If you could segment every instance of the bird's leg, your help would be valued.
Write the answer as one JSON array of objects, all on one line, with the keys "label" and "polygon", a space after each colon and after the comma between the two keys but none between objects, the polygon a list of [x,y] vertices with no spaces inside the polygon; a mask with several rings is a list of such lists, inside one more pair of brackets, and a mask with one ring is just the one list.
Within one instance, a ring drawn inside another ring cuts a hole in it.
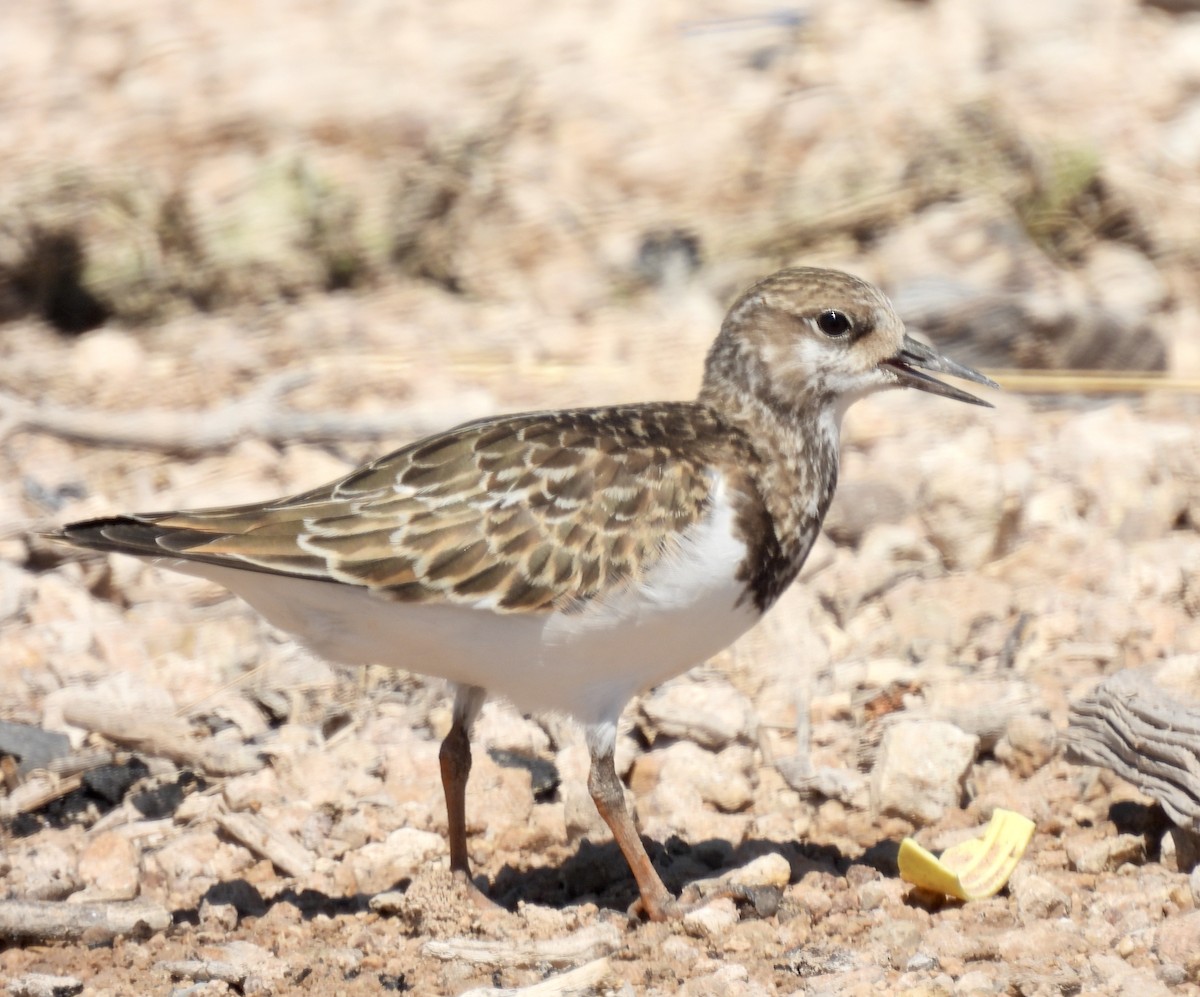
[{"label": "bird's leg", "polygon": [[465,791],[472,762],[469,735],[465,727],[456,720],[440,746],[439,759],[447,811],[449,845],[450,849],[450,868],[454,872],[470,876],[470,870],[466,839],[465,810]]},{"label": "bird's leg", "polygon": [[668,891],[653,866],[626,805],[623,786],[615,771],[613,746],[609,745],[593,746],[589,738],[590,764],[588,788],[598,812],[610,829],[637,882],[640,894],[640,908],[651,921],[662,921],[679,916],[678,904]]},{"label": "bird's leg", "polygon": [[644,913],[651,922],[677,919],[719,897],[726,897],[751,904],[761,913],[773,912],[778,903],[778,890],[722,882],[709,889],[691,887],[685,892],[686,898],[676,899],[668,891],[653,866],[626,805],[623,786],[615,771],[613,746],[604,743],[594,744],[589,736],[590,764],[588,788],[599,813],[609,827],[637,882],[640,898],[631,909],[631,914]]},{"label": "bird's leg", "polygon": [[[486,695],[482,689],[472,686],[459,687],[454,704],[452,724],[439,749],[439,760],[447,811],[448,832],[451,872],[473,890],[466,837],[465,791],[471,767],[470,730]],[[479,899],[485,899],[480,892]]]}]

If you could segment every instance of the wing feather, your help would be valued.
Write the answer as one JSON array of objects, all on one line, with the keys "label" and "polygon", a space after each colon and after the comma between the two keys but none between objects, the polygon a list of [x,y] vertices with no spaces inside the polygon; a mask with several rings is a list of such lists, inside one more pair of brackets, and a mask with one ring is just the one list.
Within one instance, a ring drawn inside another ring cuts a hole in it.
[{"label": "wing feather", "polygon": [[712,467],[730,462],[731,433],[710,411],[686,402],[659,405],[527,414],[472,423],[402,448],[324,487],[266,504],[96,520],[65,527],[60,536],[79,545],[146,556],[173,557],[366,586],[401,601],[486,604],[501,611],[526,612],[576,606],[639,577],[678,542],[683,532],[704,515],[714,481]]}]

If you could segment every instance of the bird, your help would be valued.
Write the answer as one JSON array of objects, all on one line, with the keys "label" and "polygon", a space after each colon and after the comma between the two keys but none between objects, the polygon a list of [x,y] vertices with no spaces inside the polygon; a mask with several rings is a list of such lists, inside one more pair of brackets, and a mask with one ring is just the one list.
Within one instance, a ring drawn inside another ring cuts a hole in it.
[{"label": "bird", "polygon": [[637,882],[637,914],[655,922],[680,917],[693,907],[667,890],[637,832],[613,761],[620,715],[633,697],[707,660],[756,624],[797,576],[818,535],[838,479],[840,422],[851,403],[876,392],[905,387],[988,408],[991,404],[932,375],[943,374],[995,388],[995,382],[912,337],[884,293],[866,280],[835,270],[793,266],[760,279],[734,300],[709,350],[696,399],[531,412],[478,419],[406,445],[324,486],[273,501],[228,507],[114,516],[70,523],[48,536],[90,550],[133,555],[219,583],[324,658],[346,665],[380,664],[448,680],[455,690],[450,726],[438,752],[447,816],[449,865],[456,878],[473,888],[465,828],[472,726],[487,695],[503,697],[525,713],[565,713],[582,725],[589,753],[588,790]]}]

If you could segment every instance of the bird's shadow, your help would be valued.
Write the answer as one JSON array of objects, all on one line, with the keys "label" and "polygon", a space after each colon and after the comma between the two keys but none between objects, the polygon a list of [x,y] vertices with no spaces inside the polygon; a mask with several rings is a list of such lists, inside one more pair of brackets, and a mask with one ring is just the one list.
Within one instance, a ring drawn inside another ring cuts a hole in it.
[{"label": "bird's shadow", "polygon": [[[645,840],[648,851],[667,888],[677,895],[694,882],[711,879],[768,854],[779,854],[789,862],[793,884],[812,874],[846,875],[854,865],[873,868],[885,877],[897,876],[898,843],[884,838],[858,856],[849,857],[833,846],[752,838],[735,845],[723,839],[709,839],[691,845],[674,836],[664,842]],[[637,898],[637,888],[623,856],[614,842],[596,844],[584,839],[574,854],[560,863],[533,868],[502,867],[489,884],[477,876],[476,881],[499,906],[514,911],[521,902],[557,909],[591,903],[602,909],[627,911]],[[196,907],[175,910],[174,923],[200,924],[200,905],[232,905],[241,917],[260,917],[279,904],[295,906],[304,921],[320,916],[352,915],[368,911],[374,894],[360,892],[341,897],[331,896],[318,890],[286,888],[266,898],[257,887],[242,878],[215,883],[203,895]],[[391,888],[404,893],[412,881],[404,878]]]},{"label": "bird's shadow", "polygon": [[[637,887],[626,862],[615,842],[594,843],[586,839],[581,841],[576,851],[560,863],[532,868],[521,868],[506,864],[497,872],[490,885],[490,896],[503,906],[513,909],[519,901],[555,908],[591,903],[601,908],[627,910],[638,897]],[[792,866],[793,877],[816,866],[833,869],[841,855],[811,853],[812,864],[806,861],[790,843],[747,840],[736,846],[723,839],[709,839],[690,845],[674,835],[665,841],[643,840],[652,861],[669,891],[677,896],[693,883],[712,878],[770,852],[782,853]]]},{"label": "bird's shadow", "polygon": [[[239,917],[261,917],[277,906],[286,904],[296,908],[303,920],[308,921],[318,916],[333,917],[358,914],[367,911],[374,894],[361,892],[341,897],[331,896],[319,890],[287,887],[268,897],[264,896],[258,887],[244,879],[239,878],[215,883],[208,888],[194,907],[177,909],[172,912],[173,923],[200,925],[200,908],[207,904],[217,906],[229,905],[235,908]],[[396,888],[407,888],[408,882],[403,880]]]},{"label": "bird's shadow", "polygon": [[[818,872],[843,877],[853,865],[870,866],[886,877],[898,876],[897,858],[899,843],[883,839],[855,858],[847,856],[834,846],[792,841],[748,839],[735,846],[727,840],[716,838],[690,844],[674,835],[664,842],[643,839],[651,858],[669,891],[678,896],[691,884],[721,876],[767,854],[778,854],[789,862],[792,884]],[[490,896],[501,905],[513,910],[520,901],[556,908],[594,902],[600,908],[626,911],[638,897],[637,888],[623,856],[614,841],[598,844],[583,840],[575,853],[559,864],[533,868],[502,867],[490,884]]]}]

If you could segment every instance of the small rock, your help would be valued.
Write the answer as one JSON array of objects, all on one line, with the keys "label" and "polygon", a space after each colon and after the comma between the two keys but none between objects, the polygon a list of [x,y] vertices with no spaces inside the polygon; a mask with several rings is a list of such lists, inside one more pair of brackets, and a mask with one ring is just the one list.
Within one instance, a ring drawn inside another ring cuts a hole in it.
[{"label": "small rock", "polygon": [[1200,983],[1200,911],[1193,911],[1189,913],[1165,919],[1157,930],[1156,951],[1162,963],[1181,965],[1192,983]]},{"label": "small rock", "polygon": [[[147,872],[154,876],[161,876],[169,882],[189,882],[212,877],[219,867],[223,873],[234,874],[241,870],[234,867],[221,868],[220,855],[223,845],[212,827],[198,827],[187,830],[168,841],[161,847],[148,852],[145,863]],[[236,848],[248,865],[252,858],[245,849]]]},{"label": "small rock", "polygon": [[691,964],[702,958],[702,953],[699,947],[691,941],[678,935],[671,935],[662,942],[658,950],[663,957],[674,961],[686,964]]},{"label": "small rock", "polygon": [[[25,773],[44,767],[54,759],[67,755],[71,749],[70,740],[63,733],[48,731],[32,725],[0,721],[0,754],[13,756],[20,761],[18,772]],[[4,591],[4,578],[0,572],[0,593]],[[4,619],[0,608],[0,622]],[[4,598],[1,593],[0,600]]]},{"label": "small rock", "polygon": [[906,971],[911,972],[926,972],[938,968],[940,964],[936,957],[926,953],[918,952],[911,957],[905,964]]},{"label": "small rock", "polygon": [[446,845],[442,835],[414,828],[402,827],[390,833],[384,841],[367,844],[350,857],[361,889],[369,893],[387,889],[403,878],[411,875],[432,859],[445,851]]},{"label": "small rock", "polygon": [[721,877],[722,881],[730,884],[754,887],[769,886],[784,888],[789,884],[791,877],[791,865],[781,854],[773,852],[761,856]]},{"label": "small rock", "polygon": [[1129,960],[1132,955],[1139,950],[1138,942],[1130,935],[1125,935],[1119,941],[1115,950],[1123,959]]},{"label": "small rock", "polygon": [[754,788],[749,774],[753,767],[753,754],[747,746],[735,744],[716,754],[701,747],[691,741],[678,741],[661,748],[655,749],[635,759],[630,782],[639,795],[662,787],[667,794],[676,793],[682,787],[690,787],[706,802],[723,813],[735,813],[745,809],[753,802]]},{"label": "small rock", "polygon": [[1023,872],[1019,875],[1014,875],[1010,883],[1010,891],[1015,897],[1022,921],[1027,923],[1032,920],[1042,920],[1070,915],[1071,907],[1070,898],[1046,879],[1038,875]]},{"label": "small rock", "polygon": [[214,947],[201,953],[201,958],[157,963],[157,968],[164,970],[177,979],[190,979],[200,982],[217,980],[228,984],[242,994],[275,993],[277,985],[287,973],[288,965],[266,949],[251,942],[238,940]]},{"label": "small rock", "polygon": [[85,890],[76,896],[82,901],[127,900],[137,897],[141,870],[139,852],[130,839],[116,832],[105,832],[98,835],[88,843],[79,858],[78,872],[85,885]]},{"label": "small rock", "polygon": [[1071,820],[1081,827],[1088,827],[1092,826],[1098,822],[1099,818],[1095,808],[1085,803],[1080,802],[1072,805],[1070,812]]},{"label": "small rock", "polygon": [[73,977],[33,973],[12,980],[8,983],[7,992],[11,997],[70,997],[82,993],[84,987],[83,982]]},{"label": "small rock", "polygon": [[962,797],[966,777],[974,760],[979,739],[946,722],[903,721],[888,728],[884,735],[871,778],[871,804],[876,813],[905,817],[920,826],[932,823],[940,818],[946,809],[958,806]]},{"label": "small rock", "polygon": [[726,813],[736,813],[745,810],[754,802],[754,783],[751,776],[754,766],[753,750],[744,745],[736,744],[728,747],[717,754],[714,764],[698,784],[702,798],[720,811]]},{"label": "small rock", "polygon": [[872,942],[883,946],[886,951],[888,961],[892,966],[910,965],[916,959],[920,969],[929,970],[938,966],[937,959],[916,951],[923,941],[922,927],[915,922],[901,919],[887,918],[872,930],[870,937]]},{"label": "small rock", "polygon": [[69,355],[69,362],[72,374],[78,384],[105,388],[110,391],[118,390],[121,384],[143,376],[146,364],[145,353],[137,338],[128,331],[105,327],[87,333],[78,339]]},{"label": "small rock", "polygon": [[1001,988],[993,977],[983,970],[974,970],[964,974],[955,981],[954,993],[956,997],[979,997],[1000,992]]},{"label": "small rock", "polygon": [[[1088,969],[1095,980],[1104,982],[1104,993],[1128,997],[1157,997],[1163,991],[1156,981],[1148,981],[1143,978],[1118,955],[1108,950],[1091,955],[1088,959]],[[1150,983],[1149,987],[1144,986],[1141,990],[1129,988],[1131,983]]]},{"label": "small rock", "polygon": [[807,799],[826,799],[835,800],[851,808],[863,810],[869,806],[868,780],[863,774],[853,769],[824,766],[814,768],[810,755],[792,755],[776,759],[776,767],[788,786]]},{"label": "small rock", "polygon": [[1121,834],[1116,836],[1093,841],[1068,839],[1066,843],[1066,853],[1072,869],[1078,872],[1095,874],[1112,871],[1127,863],[1141,864],[1145,858],[1145,841],[1141,835]]},{"label": "small rock", "polygon": [[238,910],[233,904],[224,904],[212,903],[205,900],[200,903],[198,914],[201,927],[207,931],[222,933],[234,930],[238,923]]},{"label": "small rock", "polygon": [[806,883],[801,883],[789,890],[789,896],[798,906],[807,911],[814,923],[820,921],[830,913],[833,906],[833,902],[829,895],[828,891],[818,886]]},{"label": "small rock", "polygon": [[79,890],[77,832],[67,829],[42,831],[37,837],[11,853],[12,873],[8,880],[16,888],[18,896],[30,900],[59,900]]},{"label": "small rock", "polygon": [[745,966],[735,963],[727,963],[710,973],[705,973],[687,981],[678,992],[680,997],[713,997],[718,994],[724,997],[767,997],[770,992],[761,984],[750,979],[749,972]]},{"label": "small rock", "polygon": [[341,947],[326,947],[322,946],[321,957],[325,962],[341,971],[344,979],[348,980],[352,978],[363,962],[364,953],[358,949],[349,946]]},{"label": "small rock", "polygon": [[967,569],[978,568],[1002,550],[1012,530],[1020,505],[1006,484],[1005,473],[995,458],[995,444],[987,430],[974,427],[944,445],[930,449],[921,458],[923,476],[917,504],[930,539],[942,554],[948,567]]},{"label": "small rock", "polygon": [[900,651],[929,665],[936,654],[951,659],[967,646],[973,634],[990,623],[1006,619],[1010,613],[1011,591],[1005,584],[979,574],[966,574],[933,579],[907,578],[885,592],[881,601],[894,632],[892,654]]},{"label": "small rock", "polygon": [[1168,987],[1178,988],[1187,982],[1188,976],[1185,967],[1176,963],[1163,963],[1158,966],[1157,974],[1160,981]]},{"label": "small rock", "polygon": [[1044,765],[1053,757],[1058,741],[1057,730],[1048,718],[1034,714],[1023,713],[1012,716],[1007,723],[1004,736],[995,749],[996,757],[1020,776],[1027,777]]},{"label": "small rock", "polygon": [[684,928],[691,936],[712,939],[720,938],[738,923],[737,909],[732,899],[721,898],[687,913],[683,920]]},{"label": "small rock", "polygon": [[386,891],[378,893],[371,897],[368,903],[369,909],[384,916],[390,916],[406,911],[408,904],[408,899],[404,891]]},{"label": "small rock", "polygon": [[861,885],[858,889],[858,908],[867,911],[878,909],[886,903],[895,891],[889,882],[881,880],[872,880]]},{"label": "small rock", "polygon": [[752,706],[745,696],[720,676],[707,675],[701,680],[686,678],[669,682],[659,687],[652,695],[641,701],[640,710],[653,741],[658,736],[686,739],[711,750],[719,750],[737,741],[751,742],[756,723]]}]

